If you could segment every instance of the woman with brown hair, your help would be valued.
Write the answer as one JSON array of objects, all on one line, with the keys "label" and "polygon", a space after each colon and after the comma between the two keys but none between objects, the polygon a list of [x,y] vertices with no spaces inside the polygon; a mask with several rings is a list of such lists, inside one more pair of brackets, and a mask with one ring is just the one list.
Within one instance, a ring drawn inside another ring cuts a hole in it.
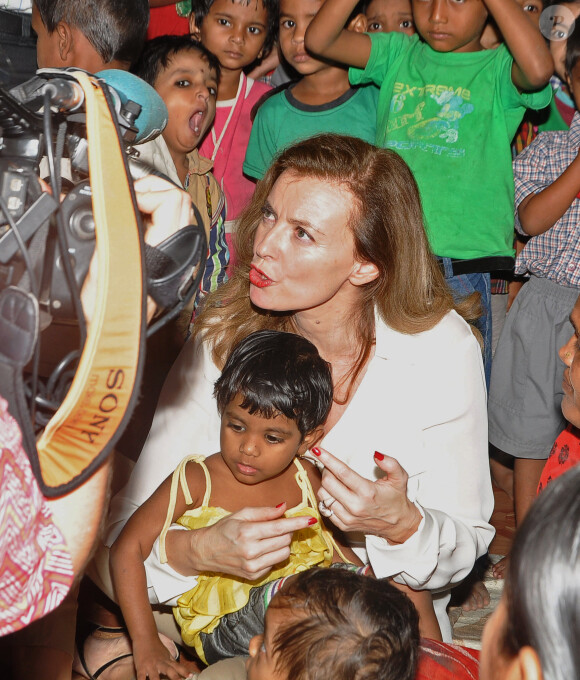
[{"label": "woman with brown hair", "polygon": [[[311,451],[324,466],[321,508],[346,535],[356,552],[371,563],[377,577],[390,577],[413,588],[431,590],[444,639],[451,639],[445,611],[450,586],[465,577],[494,535],[488,521],[493,504],[487,455],[486,393],[480,347],[466,320],[476,314],[472,299],[456,306],[427,244],[417,187],[410,171],[398,155],[357,139],[329,134],[303,141],[281,153],[257,188],[253,200],[242,217],[235,241],[240,262],[231,280],[208,298],[194,331],[166,381],[150,434],[127,487],[113,501],[107,544],[111,544],[127,519],[186,455],[193,453],[209,455],[219,450],[220,421],[212,389],[231,347],[253,331],[266,328],[292,331],[310,339],[331,366],[335,391],[333,405],[320,442]],[[155,547],[147,563],[151,602],[168,602],[191,587],[200,571],[218,571],[256,579],[286,558],[292,533],[306,525],[307,518],[284,518],[284,498],[276,508],[246,508],[201,531],[170,531],[166,543],[169,565],[160,565]]]}]

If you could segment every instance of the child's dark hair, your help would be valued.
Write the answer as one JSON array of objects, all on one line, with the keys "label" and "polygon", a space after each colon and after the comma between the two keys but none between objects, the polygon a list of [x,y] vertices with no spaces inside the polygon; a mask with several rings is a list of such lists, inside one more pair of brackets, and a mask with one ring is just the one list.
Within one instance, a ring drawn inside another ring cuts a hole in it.
[{"label": "child's dark hair", "polygon": [[576,27],[567,39],[565,65],[566,72],[571,79],[572,76],[572,72],[576,65],[580,59],[580,31]]},{"label": "child's dark hair", "polygon": [[333,392],[332,378],[329,366],[320,356],[315,346],[303,337],[292,333],[266,330],[251,333],[233,349],[215,386],[214,393],[220,415],[224,412],[228,404],[239,394],[243,397],[242,408],[269,418],[279,413],[296,422],[302,437],[316,429],[326,420],[332,404]]},{"label": "child's dark hair", "polygon": [[[261,2],[267,14],[266,36],[262,51],[262,57],[267,56],[272,49],[278,37],[279,27],[279,0],[231,0],[232,2],[239,2],[248,6],[252,2]],[[195,19],[195,23],[198,29],[200,28],[204,19],[207,15],[215,0],[196,0],[193,4],[193,12]]]},{"label": "child's dark hair", "polygon": [[270,607],[289,609],[288,623],[279,627],[273,639],[273,653],[277,666],[287,677],[299,680],[411,680],[415,677],[419,643],[418,615],[414,606],[408,597],[385,580],[379,580],[347,570],[314,568],[301,573],[287,584],[272,601]]},{"label": "child's dark hair", "polygon": [[82,32],[105,63],[117,60],[131,64],[137,59],[144,43],[149,20],[149,0],[34,0],[43,24],[49,33],[54,33],[59,22],[64,21]]},{"label": "child's dark hair", "polygon": [[154,87],[158,77],[163,70],[167,69],[172,59],[181,52],[194,52],[201,56],[216,73],[218,80],[220,76],[220,64],[218,58],[190,35],[163,35],[146,42],[142,52],[132,71],[138,76]]}]

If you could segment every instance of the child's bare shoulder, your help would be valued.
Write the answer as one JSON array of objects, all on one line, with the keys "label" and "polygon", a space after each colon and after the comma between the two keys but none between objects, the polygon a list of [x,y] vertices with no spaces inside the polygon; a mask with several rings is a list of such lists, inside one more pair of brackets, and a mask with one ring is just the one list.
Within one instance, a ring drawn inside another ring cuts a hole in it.
[{"label": "child's bare shoulder", "polygon": [[310,482],[312,486],[316,489],[320,486],[322,476],[320,471],[318,467],[310,459],[302,457],[300,461],[306,472],[308,476]]},{"label": "child's bare shoulder", "polygon": [[[194,460],[190,460],[187,464],[185,470],[187,485],[193,501],[192,505],[196,507],[201,504],[206,488],[206,478],[204,468],[200,463]],[[210,456],[203,461],[211,475],[211,469],[212,465],[210,461],[215,456]]]}]

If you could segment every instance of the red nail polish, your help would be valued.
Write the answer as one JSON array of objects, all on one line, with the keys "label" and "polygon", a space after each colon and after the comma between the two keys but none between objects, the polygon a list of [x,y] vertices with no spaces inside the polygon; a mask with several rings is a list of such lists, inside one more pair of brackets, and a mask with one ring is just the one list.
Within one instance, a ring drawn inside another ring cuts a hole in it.
[{"label": "red nail polish", "polygon": [[276,509],[277,509],[281,508],[284,504],[286,502],[283,502],[281,503],[277,505],[276,504]]},{"label": "red nail polish", "polygon": [[374,456],[377,460],[381,461],[383,460],[385,456],[382,453],[375,451]]},{"label": "red nail polish", "polygon": [[311,450],[316,456],[320,456],[321,454],[321,452],[319,448],[318,447],[314,447]]},{"label": "red nail polish", "polygon": [[308,526],[311,526],[317,523],[318,522],[317,518],[313,517],[311,517],[308,521]]}]

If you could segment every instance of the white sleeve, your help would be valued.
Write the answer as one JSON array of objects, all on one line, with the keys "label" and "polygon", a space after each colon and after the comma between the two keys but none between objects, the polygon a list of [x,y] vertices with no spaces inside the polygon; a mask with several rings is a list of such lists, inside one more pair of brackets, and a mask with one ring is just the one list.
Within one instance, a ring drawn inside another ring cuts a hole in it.
[{"label": "white sleeve", "polygon": [[[151,553],[144,562],[147,581],[148,598],[151,604],[162,604],[173,607],[177,605],[177,601],[180,596],[194,588],[197,583],[197,576],[188,577],[176,571],[167,563],[161,563],[159,552],[159,537],[154,543]],[[190,530],[180,525],[172,525],[168,531],[185,530]]]},{"label": "white sleeve", "polygon": [[400,458],[401,466],[406,467],[404,458],[411,456],[416,460],[409,460],[409,469],[415,469],[408,483],[408,495],[423,515],[418,531],[403,544],[391,546],[383,539],[370,535],[366,540],[368,556],[377,577],[395,576],[396,580],[415,588],[440,589],[461,581],[470,572],[477,557],[484,554],[494,535],[494,529],[488,522],[493,509],[493,499],[488,458],[486,389],[480,347],[469,331],[456,341],[431,346],[407,377],[410,382],[415,406],[414,415],[420,424],[417,450],[404,453]]},{"label": "white sleeve", "polygon": [[[220,372],[212,361],[207,348],[197,338],[186,343],[166,379],[148,437],[127,485],[112,500],[106,531],[106,545],[111,546],[130,516],[174,470],[185,456],[192,454],[211,455],[219,451],[220,420],[213,394],[214,383]],[[167,573],[170,584],[175,573],[168,564],[158,565],[158,557],[154,550],[146,562],[148,585],[155,590],[158,583],[164,594],[157,593],[158,602],[168,600],[167,585],[161,585],[165,580],[162,574]],[[177,582],[175,595],[183,594],[187,589],[181,590]]]}]

